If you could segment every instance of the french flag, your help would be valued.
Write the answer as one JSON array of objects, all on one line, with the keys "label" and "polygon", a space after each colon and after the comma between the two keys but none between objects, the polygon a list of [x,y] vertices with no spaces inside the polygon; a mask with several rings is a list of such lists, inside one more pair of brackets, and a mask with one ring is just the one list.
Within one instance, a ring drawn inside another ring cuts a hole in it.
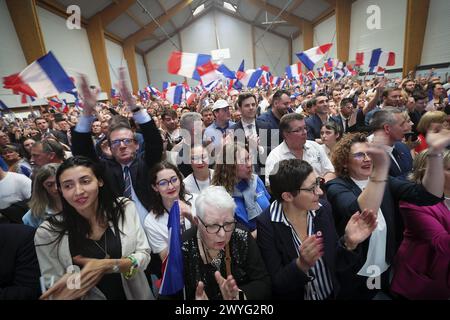
[{"label": "french flag", "polygon": [[0,100],[0,110],[3,112],[7,113],[11,113],[11,111],[8,107],[4,102]]},{"label": "french flag", "polygon": [[315,71],[308,71],[306,74],[307,78],[311,81],[315,79],[316,78],[314,72]]},{"label": "french flag", "polygon": [[395,54],[396,53],[392,52],[383,51],[379,48],[372,51],[371,59],[369,65],[369,67],[382,66],[380,67],[393,66],[395,65]]},{"label": "french flag", "polygon": [[231,79],[236,79],[235,72],[231,71],[226,65],[222,64],[221,64],[217,67],[217,71],[223,74],[226,78]]},{"label": "french flag", "polygon": [[23,104],[30,104],[35,101],[35,98],[34,97],[23,94],[22,93],[21,102]]},{"label": "french flag", "polygon": [[162,87],[163,91],[165,91],[169,88],[173,86],[175,86],[178,84],[175,82],[170,82],[164,81]]},{"label": "french flag", "polygon": [[216,68],[214,64],[210,61],[208,61],[208,62],[196,68],[199,75],[202,83],[203,85],[207,85],[215,81],[220,79],[220,75],[217,71],[216,73]]},{"label": "french flag", "polygon": [[261,69],[250,69],[245,71],[240,79],[238,78],[242,86],[249,88],[253,88],[257,86],[258,81],[262,74],[263,70]]},{"label": "french flag", "polygon": [[150,95],[152,95],[158,99],[160,99],[162,94],[161,93],[156,87],[151,86],[147,86],[146,90],[152,94]]},{"label": "french flag", "polygon": [[170,56],[168,62],[168,72],[172,74],[176,74],[190,78],[200,81],[201,79],[198,73],[196,68],[205,64],[211,60],[211,55],[203,54],[189,53],[177,51],[173,51]]},{"label": "french flag", "polygon": [[277,76],[271,76],[270,79],[270,81],[269,81],[272,86],[278,86],[281,82],[281,78]]},{"label": "french flag", "polygon": [[197,94],[193,92],[189,91],[187,91],[185,97],[187,105],[188,105],[192,104],[195,100],[197,96]]},{"label": "french flag", "polygon": [[379,66],[374,66],[369,69],[369,72],[375,73],[378,76],[384,76],[385,74],[385,68],[383,68]]},{"label": "french flag", "polygon": [[220,82],[220,80],[214,80],[214,81],[209,83],[209,84],[203,86],[205,90],[206,91],[210,92],[211,91],[217,87],[219,86]]},{"label": "french flag", "polygon": [[178,106],[181,102],[184,94],[184,89],[183,85],[179,84],[181,85],[172,86],[167,89],[165,97],[171,104],[178,104]]},{"label": "french flag", "polygon": [[22,93],[29,96],[46,98],[45,97],[55,96],[60,93],[75,90],[75,85],[71,79],[64,70],[51,51],[35,61],[25,68],[22,72],[8,76],[3,79],[4,89],[12,89],[15,94]]},{"label": "french flag", "polygon": [[332,43],[328,43],[317,47],[314,47],[305,51],[299,53],[295,53],[300,60],[308,69],[309,70],[313,70],[316,63],[321,60],[330,49],[332,45]]},{"label": "french flag", "polygon": [[301,63],[296,63],[286,67],[286,73],[289,79],[292,79],[293,77],[297,76],[302,73]]},{"label": "french flag", "polygon": [[183,257],[181,248],[182,244],[181,238],[180,215],[180,210],[178,201],[175,201],[169,213],[168,226],[168,237],[169,241],[168,248],[168,254],[164,262],[164,269],[159,294],[165,296],[173,295],[181,291],[184,286]]}]

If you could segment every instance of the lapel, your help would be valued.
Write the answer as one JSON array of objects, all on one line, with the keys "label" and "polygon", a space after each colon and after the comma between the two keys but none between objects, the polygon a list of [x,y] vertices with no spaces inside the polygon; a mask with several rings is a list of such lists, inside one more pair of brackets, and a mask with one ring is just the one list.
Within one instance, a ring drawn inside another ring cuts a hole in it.
[{"label": "lapel", "polygon": [[282,250],[283,254],[287,256],[287,261],[291,261],[296,258],[298,257],[297,254],[292,237],[291,229],[282,223],[276,223],[270,222],[274,224],[275,233],[276,233],[275,239],[278,239],[279,245],[279,246]]}]

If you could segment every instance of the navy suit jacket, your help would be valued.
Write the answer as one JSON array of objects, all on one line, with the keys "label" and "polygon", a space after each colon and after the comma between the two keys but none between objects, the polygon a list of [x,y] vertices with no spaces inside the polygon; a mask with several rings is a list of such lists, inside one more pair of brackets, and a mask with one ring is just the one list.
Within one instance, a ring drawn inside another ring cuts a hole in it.
[{"label": "navy suit jacket", "polygon": [[[152,120],[140,125],[141,131],[144,138],[145,146],[145,151],[142,153],[138,153],[130,165],[130,173],[133,186],[138,198],[145,208],[149,210],[151,205],[149,199],[150,187],[148,174],[153,165],[161,161],[163,148],[163,143],[160,133],[153,120]],[[123,172],[121,164],[114,159],[99,159],[96,153],[92,142],[91,133],[83,133],[77,132],[73,127],[72,134],[72,151],[73,155],[82,155],[87,157],[94,161],[99,162],[103,167],[106,178],[116,196],[122,196],[125,188],[125,182],[123,176]]]},{"label": "navy suit jacket", "polygon": [[305,120],[306,125],[307,129],[307,139],[310,140],[320,139],[320,132],[322,125],[322,121],[317,114],[314,114],[314,115],[307,117]]},{"label": "navy suit jacket", "polygon": [[0,300],[14,300],[37,299],[40,294],[39,280],[40,274],[39,266],[34,244],[34,237],[35,229],[31,227],[20,224],[0,224]]},{"label": "navy suit jacket", "polygon": [[[291,231],[285,224],[271,221],[270,206],[262,214],[257,217],[257,228],[258,232],[257,241],[271,279],[272,283],[273,296],[278,299],[289,299],[304,300],[304,288],[308,281],[308,276],[297,267],[296,260],[298,258]],[[336,297],[340,287],[335,274],[344,272],[361,259],[361,251],[359,247],[353,251],[346,250],[342,245],[342,240],[337,236],[330,204],[326,200],[321,200],[322,207],[316,211],[316,215],[313,222],[314,224],[315,232],[321,231],[323,236],[324,252],[323,259],[331,274],[333,283],[334,295]]]},{"label": "navy suit jacket", "polygon": [[398,156],[396,159],[400,167],[400,169],[391,157],[391,163],[389,171],[389,175],[395,177],[401,178],[406,180],[408,175],[412,170],[413,160],[411,155],[410,150],[407,145],[401,142],[396,142],[393,147],[397,150]]},{"label": "navy suit jacket", "polygon": [[348,127],[346,131],[344,132],[344,127],[342,115],[339,114],[334,116],[330,117],[330,120],[335,122],[342,128],[342,132],[345,133],[352,132],[365,132],[370,131],[369,127],[365,126],[364,119],[364,114],[362,110],[358,109],[356,117],[356,123],[352,126]]},{"label": "navy suit jacket", "polygon": [[[397,178],[392,177],[388,177],[388,182],[385,189],[383,199],[380,207],[386,222],[387,229],[386,250],[386,262],[391,264],[402,239],[403,231],[403,222],[399,210],[399,201],[403,200],[421,206],[428,206],[436,204],[443,200],[426,191],[422,184],[417,184]],[[341,236],[345,233],[345,227],[353,214],[358,211],[363,212],[358,203],[358,198],[362,191],[350,178],[345,178],[339,177],[330,181],[325,185],[327,198],[332,206],[333,210],[337,233]],[[372,295],[376,294],[375,290],[368,290],[366,284],[366,277],[356,275],[365,262],[369,245],[370,237],[361,244],[364,258],[360,262],[353,271],[341,276],[342,289],[345,293],[345,298],[353,298],[355,299],[367,297],[371,295],[368,291],[372,291]]]}]

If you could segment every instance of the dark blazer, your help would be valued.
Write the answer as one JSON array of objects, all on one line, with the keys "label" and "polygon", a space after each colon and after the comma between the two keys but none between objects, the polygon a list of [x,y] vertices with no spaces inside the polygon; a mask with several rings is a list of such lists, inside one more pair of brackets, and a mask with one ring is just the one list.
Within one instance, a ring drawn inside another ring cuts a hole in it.
[{"label": "dark blazer", "polygon": [[[161,161],[163,148],[163,144],[161,136],[153,120],[140,125],[141,131],[143,135],[145,143],[145,152],[137,155],[130,165],[130,172],[133,186],[138,198],[145,208],[149,210],[150,206],[149,197],[150,188],[149,181],[149,172],[153,165]],[[99,159],[96,153],[92,142],[91,133],[80,133],[72,129],[72,151],[73,155],[83,155],[95,161],[99,161],[102,165],[104,169],[104,173],[114,193],[118,196],[123,196],[125,185],[121,164],[114,159]]]},{"label": "dark blazer", "polygon": [[400,167],[400,170],[392,158],[390,158],[391,162],[389,173],[390,176],[401,178],[406,180],[408,175],[412,170],[413,160],[411,155],[410,150],[404,143],[400,142],[396,142],[394,145],[394,149],[396,150],[398,155],[396,159]]},{"label": "dark blazer", "polygon": [[366,132],[370,131],[370,128],[365,125],[364,120],[364,114],[362,110],[358,109],[356,117],[356,122],[353,126],[349,126],[344,132],[344,120],[341,114],[336,115],[330,117],[330,121],[333,121],[337,123],[341,128],[343,133],[353,132]]},{"label": "dark blazer", "polygon": [[[422,206],[433,205],[443,200],[430,193],[421,185],[393,177],[389,177],[380,207],[386,222],[387,229],[386,250],[386,262],[391,264],[402,239],[403,229],[403,223],[399,211],[399,201],[403,200],[409,202]],[[345,231],[345,227],[352,215],[357,211],[362,212],[357,200],[362,191],[350,178],[344,178],[340,177],[330,181],[325,185],[327,197],[333,209],[335,223],[338,235],[342,236]],[[353,271],[341,276],[342,291],[343,297],[353,299],[370,298],[376,294],[376,290],[368,290],[366,283],[367,277],[357,276],[357,273],[365,262],[369,246],[370,238],[369,238],[361,244],[363,252],[362,254],[363,258]],[[386,275],[388,272],[382,274]]]},{"label": "dark blazer", "polygon": [[[257,217],[257,228],[258,232],[257,241],[272,282],[273,296],[279,299],[289,299],[304,300],[304,288],[308,281],[308,276],[297,267],[296,260],[298,258],[292,235],[290,228],[282,223],[276,223],[271,221],[270,207]],[[324,243],[324,252],[323,259],[331,274],[332,278],[335,298],[339,290],[339,285],[336,274],[345,271],[360,260],[361,252],[359,247],[353,251],[346,250],[342,245],[342,239],[339,239],[335,229],[333,216],[330,204],[324,200],[320,200],[323,206],[317,211],[314,220],[315,232],[320,231],[322,232]]]},{"label": "dark blazer", "polygon": [[0,224],[0,300],[15,300],[36,299],[40,296],[39,282],[40,272],[34,244],[34,235],[35,229],[31,227],[19,224]]},{"label": "dark blazer", "polygon": [[322,125],[322,121],[317,114],[315,114],[310,116],[305,119],[305,123],[307,128],[307,139],[310,140],[320,139],[320,132]]}]

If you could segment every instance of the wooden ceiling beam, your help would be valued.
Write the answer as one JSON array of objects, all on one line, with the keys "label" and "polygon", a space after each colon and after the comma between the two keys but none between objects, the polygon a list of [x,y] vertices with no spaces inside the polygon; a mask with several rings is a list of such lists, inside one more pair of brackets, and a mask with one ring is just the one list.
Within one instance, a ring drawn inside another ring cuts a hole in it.
[{"label": "wooden ceiling beam", "polygon": [[97,17],[100,17],[102,24],[103,28],[107,27],[107,26],[120,16],[125,11],[130,7],[137,1],[135,0],[117,0],[112,3],[105,8],[101,11],[97,13],[92,17],[91,16],[90,20]]}]

